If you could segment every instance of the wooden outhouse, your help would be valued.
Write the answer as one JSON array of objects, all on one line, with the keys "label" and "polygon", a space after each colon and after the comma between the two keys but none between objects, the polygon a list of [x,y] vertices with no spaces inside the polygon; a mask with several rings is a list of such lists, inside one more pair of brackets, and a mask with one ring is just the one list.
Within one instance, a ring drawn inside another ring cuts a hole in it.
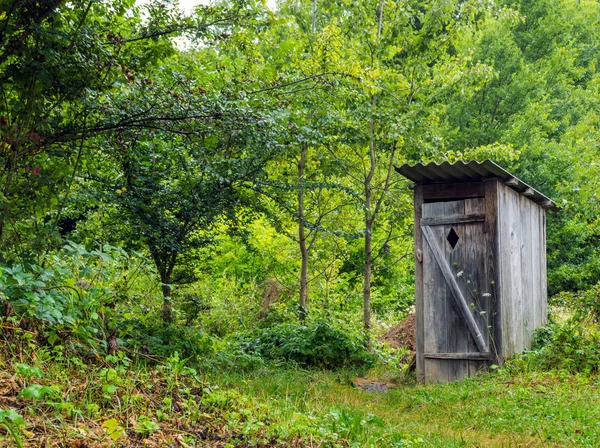
[{"label": "wooden outhouse", "polygon": [[546,210],[555,208],[555,203],[493,162],[482,162],[404,165],[396,170],[414,182],[415,257],[417,345],[416,363],[417,379],[429,382],[451,381],[474,375],[530,347],[534,330],[547,322],[546,255]]}]

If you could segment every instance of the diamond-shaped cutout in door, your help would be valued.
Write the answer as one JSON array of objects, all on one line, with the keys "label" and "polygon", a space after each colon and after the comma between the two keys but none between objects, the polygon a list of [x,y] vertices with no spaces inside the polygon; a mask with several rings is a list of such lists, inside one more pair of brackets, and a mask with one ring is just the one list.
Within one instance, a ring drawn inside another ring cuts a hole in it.
[{"label": "diamond-shaped cutout in door", "polygon": [[459,237],[457,233],[455,231],[452,227],[447,237],[447,239],[453,250],[458,242],[459,238]]}]

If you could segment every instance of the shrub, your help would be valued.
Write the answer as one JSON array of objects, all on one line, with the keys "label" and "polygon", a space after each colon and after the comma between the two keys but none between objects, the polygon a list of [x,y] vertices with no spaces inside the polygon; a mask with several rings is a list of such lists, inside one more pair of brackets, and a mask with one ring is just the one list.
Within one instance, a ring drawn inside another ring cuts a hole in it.
[{"label": "shrub", "polygon": [[303,366],[331,368],[338,368],[346,366],[372,365],[374,358],[372,354],[366,350],[360,338],[336,328],[329,321],[319,320],[307,325],[297,323],[283,323],[266,328],[258,329],[243,337],[237,346],[247,353],[257,354],[266,359],[275,360],[286,360],[295,362]]},{"label": "shrub", "polygon": [[202,358],[210,356],[214,353],[214,346],[212,338],[196,328],[192,327],[171,325],[165,326],[153,319],[130,319],[121,323],[122,335],[126,345],[134,347],[136,351],[158,357],[169,357],[178,352],[183,359],[188,359],[192,362],[197,362]]},{"label": "shrub", "polygon": [[573,310],[575,319],[585,319],[589,318],[596,322],[600,322],[600,282],[585,290],[577,292],[562,292],[552,299],[557,303],[566,306]]},{"label": "shrub", "polygon": [[5,302],[5,314],[12,314],[43,331],[51,345],[59,339],[59,334],[63,335],[72,334],[81,340],[90,341],[101,331],[105,321],[112,316],[115,302],[120,297],[124,283],[118,280],[127,274],[130,259],[121,249],[106,245],[103,250],[88,250],[80,245],[68,243],[58,253],[48,255],[39,264],[31,263],[23,263],[11,265],[0,265],[0,298]]},{"label": "shrub", "polygon": [[533,350],[525,355],[525,359],[537,369],[559,369],[571,372],[592,373],[597,373],[600,365],[600,330],[594,325],[588,325],[580,319],[574,317],[561,324],[555,322],[543,328],[538,328],[534,334]]}]

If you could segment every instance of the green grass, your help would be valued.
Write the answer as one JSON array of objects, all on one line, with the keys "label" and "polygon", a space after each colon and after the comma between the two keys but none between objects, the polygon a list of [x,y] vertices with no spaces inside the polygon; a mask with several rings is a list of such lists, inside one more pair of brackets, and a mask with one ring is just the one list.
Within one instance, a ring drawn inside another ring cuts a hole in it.
[{"label": "green grass", "polygon": [[[382,393],[365,391],[355,386],[357,371],[343,370],[334,372],[277,367],[264,368],[246,373],[196,371],[175,357],[156,368],[120,356],[82,360],[59,349],[47,350],[29,342],[29,347],[0,357],[0,446],[86,446],[90,447],[129,446],[210,446],[233,447],[260,446],[457,447],[532,446],[597,446],[600,439],[600,379],[593,375],[577,375],[559,371],[538,372],[531,361],[516,360],[501,371],[450,384],[423,385],[407,380]],[[392,380],[395,375],[388,367],[381,365],[365,374],[371,379]]]},{"label": "green grass", "polygon": [[[600,439],[600,390],[597,377],[578,376],[557,372],[546,373],[518,371],[514,369],[449,384],[428,385],[404,384],[383,393],[368,392],[353,386],[350,381],[352,372],[333,373],[298,371],[268,371],[245,375],[232,375],[213,379],[225,387],[234,388],[260,402],[268,403],[279,420],[291,422],[298,412],[313,416],[333,428],[337,425],[341,436],[352,444],[359,446],[597,446]],[[352,423],[358,419],[359,428],[353,428]]]}]

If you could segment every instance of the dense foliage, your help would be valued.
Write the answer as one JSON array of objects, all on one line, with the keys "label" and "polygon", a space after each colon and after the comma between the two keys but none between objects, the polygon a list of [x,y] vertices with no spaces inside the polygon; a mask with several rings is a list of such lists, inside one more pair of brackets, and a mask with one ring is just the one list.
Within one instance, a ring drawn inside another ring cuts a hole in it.
[{"label": "dense foliage", "polygon": [[[600,6],[596,0],[448,0],[279,1],[277,5],[247,0],[223,0],[186,9],[169,0],[0,0],[0,331],[6,364],[39,351],[41,357],[78,370],[85,363],[100,363],[90,377],[105,376],[101,405],[107,408],[131,362],[170,370],[168,390],[185,364],[191,384],[201,385],[197,372],[260,371],[265,368],[366,368],[378,363],[395,370],[406,358],[403,352],[380,347],[376,338],[410,312],[414,303],[412,241],[412,193],[407,182],[393,168],[407,162],[493,159],[556,201],[561,211],[548,214],[548,284],[552,308],[551,325],[538,331],[533,350],[512,365],[516,369],[558,369],[571,373],[597,374],[600,357],[600,197],[600,71]],[[18,368],[23,400],[48,400],[56,413],[94,417],[100,409],[63,409],[57,404],[61,391],[44,382],[34,359]],[[313,430],[329,442],[359,439],[357,427],[378,427],[377,418],[334,411]],[[0,403],[0,433],[22,440],[23,417]],[[202,402],[204,411],[228,409],[228,392],[185,392]],[[146,436],[158,430],[146,416],[134,427]],[[104,428],[116,436],[123,429],[116,420]]]}]

